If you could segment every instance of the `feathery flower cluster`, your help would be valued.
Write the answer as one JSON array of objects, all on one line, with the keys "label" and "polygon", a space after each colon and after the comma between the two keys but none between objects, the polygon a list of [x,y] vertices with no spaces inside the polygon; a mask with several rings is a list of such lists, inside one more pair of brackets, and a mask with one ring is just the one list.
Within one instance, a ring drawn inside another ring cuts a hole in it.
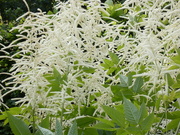
[{"label": "feathery flower cluster", "polygon": [[[104,10],[104,7],[100,5],[101,3],[94,1],[85,2],[77,0],[64,3],[60,3],[56,8],[60,11],[53,15],[47,15],[42,12],[36,13],[29,13],[25,14],[26,18],[25,22],[21,25],[16,27],[15,29],[19,29],[20,33],[19,38],[7,47],[19,46],[17,47],[21,50],[10,58],[15,62],[11,70],[11,77],[6,79],[5,81],[12,80],[14,85],[8,93],[14,91],[19,90],[25,93],[25,97],[20,99],[16,98],[17,102],[33,108],[38,112],[46,112],[51,114],[55,114],[62,109],[61,105],[64,101],[64,109],[73,109],[71,104],[72,100],[67,99],[73,99],[74,104],[78,104],[80,109],[81,105],[90,105],[90,96],[93,94],[94,98],[101,99],[97,106],[111,102],[111,94],[110,89],[102,86],[105,79],[104,72],[100,66],[100,64],[108,54],[108,47],[113,45],[115,43],[106,41],[113,33],[111,26],[103,21],[100,14],[100,10]],[[45,74],[52,73],[55,67],[62,76],[67,74],[67,80],[61,85],[61,89],[57,90],[51,94],[54,96],[48,96],[52,89],[48,87],[48,82],[44,77]],[[81,71],[84,69],[92,69],[96,72],[90,73]],[[101,34],[106,30],[106,35],[101,37]],[[82,7],[87,4],[87,9]],[[96,93],[102,93],[98,97]],[[20,59],[15,57],[19,54]],[[72,91],[68,94],[67,90]],[[44,106],[42,109],[39,105]]]}]

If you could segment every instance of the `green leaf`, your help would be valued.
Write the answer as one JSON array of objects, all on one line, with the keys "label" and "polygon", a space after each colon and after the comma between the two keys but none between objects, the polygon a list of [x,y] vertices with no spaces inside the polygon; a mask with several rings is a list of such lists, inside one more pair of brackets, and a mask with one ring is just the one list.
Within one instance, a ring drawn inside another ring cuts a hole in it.
[{"label": "green leaf", "polygon": [[101,63],[100,65],[105,68],[104,69],[104,70],[109,69],[109,65],[105,63]]},{"label": "green leaf", "polygon": [[132,73],[129,73],[128,76],[128,86],[131,86],[132,84]]},{"label": "green leaf", "polygon": [[55,131],[55,135],[63,135],[62,127],[60,122],[56,119],[56,126]]},{"label": "green leaf", "polygon": [[101,122],[100,122],[96,124],[91,128],[93,128],[100,129],[110,131],[115,131],[117,129],[105,123]]},{"label": "green leaf", "polygon": [[169,68],[167,69],[170,70],[179,69],[180,67],[180,66],[176,65],[174,65]]},{"label": "green leaf", "polygon": [[20,113],[22,109],[19,107],[13,107],[11,108],[10,108],[8,112],[13,115],[17,115],[20,114]]},{"label": "green leaf", "polygon": [[94,118],[96,119],[103,123],[104,123],[112,127],[114,127],[115,126],[113,121],[102,118]]},{"label": "green leaf", "polygon": [[159,111],[160,106],[161,102],[161,98],[158,98],[155,103],[156,110]]},{"label": "green leaf", "polygon": [[136,78],[133,88],[133,91],[136,93],[140,92],[140,90],[143,85],[143,78],[141,77],[137,77],[139,78]]},{"label": "green leaf", "polygon": [[[125,129],[130,133],[134,135],[142,135],[140,131],[142,130],[138,127],[129,127]],[[128,133],[128,135],[129,135],[129,134]]]},{"label": "green leaf", "polygon": [[117,48],[117,52],[118,51],[124,47],[124,43],[123,45],[119,45]]},{"label": "green leaf", "polygon": [[38,129],[35,133],[35,135],[43,135],[41,131]]},{"label": "green leaf", "polygon": [[129,135],[129,134],[125,129],[119,128],[118,130],[117,128],[117,132],[116,135]]},{"label": "green leaf", "polygon": [[78,135],[78,132],[77,125],[76,121],[74,121],[68,132],[68,135]]},{"label": "green leaf", "polygon": [[113,62],[113,63],[117,65],[119,63],[119,59],[117,55],[115,53],[109,52],[110,57]]},{"label": "green leaf", "polygon": [[150,130],[151,127],[153,123],[154,119],[154,114],[152,113],[147,117],[146,118],[143,122],[142,120],[142,123],[140,125],[143,132],[145,132],[145,133]]},{"label": "green leaf", "polygon": [[107,59],[104,59],[104,63],[108,66],[108,68],[112,67],[114,64],[111,60]]},{"label": "green leaf", "polygon": [[95,68],[89,67],[83,67],[82,70],[87,73],[94,73],[95,72]]},{"label": "green leaf", "polygon": [[41,131],[42,135],[53,135],[55,134],[48,129],[38,126],[39,130]]},{"label": "green leaf", "polygon": [[180,48],[179,48],[176,50],[179,56],[180,56]]},{"label": "green leaf", "polygon": [[50,127],[50,125],[49,116],[46,116],[46,118],[42,120],[40,124],[39,125],[44,128],[49,129]]},{"label": "green leaf", "polygon": [[97,131],[97,129],[91,128],[86,128],[84,131],[84,135],[99,135]]},{"label": "green leaf", "polygon": [[128,82],[129,84],[128,79],[128,77],[121,75],[120,76],[120,82],[121,82],[120,86],[124,87],[128,87]]},{"label": "green leaf", "polygon": [[125,126],[125,120],[122,112],[120,112],[117,110],[113,108],[107,106],[103,106],[103,110],[111,117],[112,121],[113,121],[120,126],[123,127]]},{"label": "green leaf", "polygon": [[111,66],[107,72],[107,75],[109,75],[114,72],[117,68],[113,66],[112,67]]},{"label": "green leaf", "polygon": [[[169,112],[166,113],[166,119],[174,119],[179,118],[180,114],[180,111],[178,109],[177,111]],[[157,114],[158,117],[162,117],[164,114],[164,112],[162,113]]]},{"label": "green leaf", "polygon": [[168,85],[171,86],[174,84],[174,81],[169,73],[166,73],[167,81],[168,81]]},{"label": "green leaf", "polygon": [[14,134],[15,135],[31,135],[31,133],[27,125],[21,120],[15,117],[9,113],[7,111],[7,114],[9,122],[11,129]]},{"label": "green leaf", "polygon": [[175,119],[168,123],[167,127],[166,128],[165,130],[164,128],[164,132],[174,129],[176,129],[178,126],[180,122],[180,118],[176,118],[178,119]]},{"label": "green leaf", "polygon": [[127,97],[128,99],[132,98],[133,94],[132,90],[127,88],[128,87],[123,87],[120,85],[113,85],[115,86],[111,86],[111,91],[112,91],[114,95],[112,100],[115,101],[122,101],[123,100],[123,96]]},{"label": "green leaf", "polygon": [[106,0],[105,3],[106,4],[110,6],[113,6],[113,1],[111,0]]},{"label": "green leaf", "polygon": [[7,115],[4,111],[1,116],[0,114],[0,120],[5,120],[7,117]]},{"label": "green leaf", "polygon": [[175,95],[175,98],[180,98],[180,91],[177,91]]},{"label": "green leaf", "polygon": [[147,112],[148,114],[144,101],[141,105],[141,106],[138,117],[138,123],[139,123],[147,116]]},{"label": "green leaf", "polygon": [[76,119],[77,124],[79,127],[83,127],[87,126],[96,120],[94,119],[96,118],[90,117],[86,116],[88,117],[84,117],[82,118]]},{"label": "green leaf", "polygon": [[138,124],[139,115],[139,111],[135,105],[125,98],[124,99],[124,107],[125,117],[129,123],[134,125]]},{"label": "green leaf", "polygon": [[176,64],[180,64],[180,55],[177,55],[171,58]]}]

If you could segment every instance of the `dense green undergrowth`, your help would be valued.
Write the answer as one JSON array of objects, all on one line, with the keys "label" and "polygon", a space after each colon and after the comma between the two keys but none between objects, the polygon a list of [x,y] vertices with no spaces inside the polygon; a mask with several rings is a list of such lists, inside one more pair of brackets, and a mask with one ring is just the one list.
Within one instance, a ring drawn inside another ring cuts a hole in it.
[{"label": "dense green undergrowth", "polygon": [[[110,0],[104,4],[97,1],[86,1],[77,0],[60,3],[56,6],[56,13],[52,14],[46,14],[41,11],[37,13],[29,12],[25,14],[23,23],[12,29],[19,32],[18,38],[7,46],[2,48],[1,52],[8,54],[7,58],[15,62],[10,70],[11,77],[3,81],[9,87],[3,87],[2,91],[20,91],[25,95],[21,98],[14,98],[15,102],[20,107],[13,107],[9,108],[5,106],[7,111],[3,111],[0,116],[0,120],[4,120],[4,125],[9,123],[13,133],[16,134],[51,135],[55,134],[74,135],[124,135],[167,134],[178,135],[180,124],[179,111],[180,101],[180,58],[179,33],[177,29],[180,28],[179,21],[179,10],[180,2],[176,0],[172,1],[127,1],[115,4]],[[13,55],[9,54],[9,49],[17,47],[18,51]],[[1,93],[1,100],[8,93]]]}]

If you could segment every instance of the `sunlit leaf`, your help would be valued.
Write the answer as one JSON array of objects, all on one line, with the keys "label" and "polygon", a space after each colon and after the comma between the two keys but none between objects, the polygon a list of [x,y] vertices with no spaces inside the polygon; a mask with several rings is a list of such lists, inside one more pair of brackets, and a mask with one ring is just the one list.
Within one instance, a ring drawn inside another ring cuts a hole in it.
[{"label": "sunlit leaf", "polygon": [[9,113],[7,111],[7,114],[9,122],[11,129],[14,134],[15,135],[31,135],[30,131],[27,125],[21,120],[15,117]]},{"label": "sunlit leaf", "polygon": [[124,105],[125,117],[129,123],[137,125],[135,124],[139,124],[138,123],[139,119],[138,121],[139,117],[138,119],[139,115],[139,111],[135,105],[125,98],[124,99]]},{"label": "sunlit leaf", "polygon": [[56,119],[56,126],[55,131],[55,135],[63,135],[63,132],[61,123]]},{"label": "sunlit leaf", "polygon": [[68,135],[78,135],[78,130],[76,121],[74,121],[68,132]]}]

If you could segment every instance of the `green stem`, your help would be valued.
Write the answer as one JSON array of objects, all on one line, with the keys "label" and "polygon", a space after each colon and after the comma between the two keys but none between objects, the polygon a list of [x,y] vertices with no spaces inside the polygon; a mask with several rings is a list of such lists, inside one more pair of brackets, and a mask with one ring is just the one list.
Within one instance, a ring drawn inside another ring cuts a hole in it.
[{"label": "green stem", "polygon": [[175,135],[178,135],[180,126],[180,121],[176,130]]},{"label": "green stem", "polygon": [[32,127],[33,129],[33,133],[31,134],[35,135],[35,108],[33,108],[32,111],[33,123]]},{"label": "green stem", "polygon": [[64,101],[65,103],[64,99],[65,93],[63,93],[62,101],[61,112],[61,126],[63,121],[64,108]]},{"label": "green stem", "polygon": [[160,121],[157,126],[154,133],[156,133],[158,128],[159,127],[161,123],[164,118],[165,113],[163,113],[163,114]]}]

